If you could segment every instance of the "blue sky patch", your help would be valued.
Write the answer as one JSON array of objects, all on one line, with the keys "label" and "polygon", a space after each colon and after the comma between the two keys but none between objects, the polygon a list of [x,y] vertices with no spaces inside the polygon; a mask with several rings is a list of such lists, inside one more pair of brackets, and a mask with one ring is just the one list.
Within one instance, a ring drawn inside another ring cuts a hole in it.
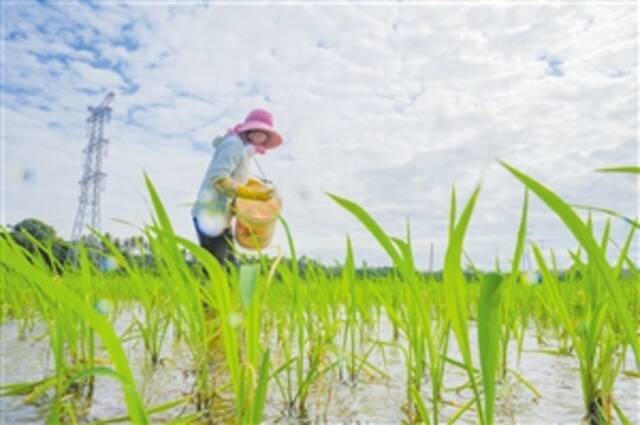
[{"label": "blue sky patch", "polygon": [[331,49],[335,48],[335,45],[325,40],[318,40],[316,44],[316,47],[323,49]]},{"label": "blue sky patch", "polygon": [[131,52],[138,50],[140,46],[139,42],[135,38],[132,32],[134,26],[133,21],[121,26],[121,36],[115,39],[111,39],[111,46],[120,46]]},{"label": "blue sky patch", "polygon": [[563,61],[557,57],[552,55],[543,55],[539,57],[540,61],[546,62],[547,66],[546,71],[545,69],[546,74],[552,76],[556,77],[560,77],[564,76],[564,71],[562,67]]},{"label": "blue sky patch", "polygon": [[96,11],[100,9],[100,8],[97,2],[92,0],[80,0],[80,3],[86,5],[91,8],[91,9]]},{"label": "blue sky patch", "polygon": [[96,96],[102,93],[102,90],[93,89],[85,88],[79,88],[75,91],[86,94],[90,96]]},{"label": "blue sky patch", "polygon": [[10,85],[4,84],[0,86],[0,90],[4,92],[5,94],[14,95],[21,97],[28,96],[35,96],[41,94],[42,92],[40,89],[31,87],[25,87],[17,85]]},{"label": "blue sky patch", "polygon": [[56,61],[68,66],[72,59],[67,55],[56,53],[41,53],[30,51],[29,53],[34,56],[35,56],[37,61],[41,64],[47,64],[53,61]]},{"label": "blue sky patch", "polygon": [[12,31],[4,38],[8,41],[20,41],[25,40],[28,38],[26,33],[24,31],[14,30],[16,31]]},{"label": "blue sky patch", "polygon": [[146,111],[147,109],[146,107],[138,105],[131,107],[127,110],[126,119],[126,123],[128,124],[132,124],[137,123],[135,119],[134,114],[139,111]]},{"label": "blue sky patch", "polygon": [[22,181],[28,184],[32,184],[35,183],[35,172],[34,170],[29,168],[25,168],[24,170],[23,168],[21,175]]}]

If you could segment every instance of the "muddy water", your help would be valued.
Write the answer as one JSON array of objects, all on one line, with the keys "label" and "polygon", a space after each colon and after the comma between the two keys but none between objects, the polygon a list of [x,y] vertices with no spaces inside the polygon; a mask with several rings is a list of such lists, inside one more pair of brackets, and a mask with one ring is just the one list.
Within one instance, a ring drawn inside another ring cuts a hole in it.
[{"label": "muddy water", "polygon": [[[511,375],[497,390],[496,423],[521,424],[579,423],[584,414],[576,357],[558,356],[541,353],[536,339],[532,333],[525,337],[524,350],[520,363],[516,364],[515,351],[510,353],[511,365],[542,393],[540,399]],[[387,347],[383,353],[376,349],[368,360],[388,374],[386,378],[372,373],[361,373],[355,386],[339,380],[336,373],[328,374],[312,388],[307,405],[309,423],[399,423],[406,417],[403,408],[406,398],[404,357],[400,349]],[[170,331],[161,354],[161,364],[152,370],[144,359],[144,348],[140,342],[126,342],[125,347],[139,388],[147,407],[178,399],[193,392],[194,378],[191,354],[184,344],[175,344]],[[47,339],[38,337],[45,334],[46,328],[39,324],[25,340],[18,339],[16,323],[0,324],[0,346],[1,384],[40,379],[51,374],[53,366]],[[85,418],[87,422],[126,414],[120,385],[112,379],[97,377],[94,401]],[[46,423],[46,405],[36,406],[23,404],[21,397],[1,397],[0,402],[0,424]],[[614,398],[633,423],[640,423],[640,379],[620,374],[614,390]],[[302,422],[284,412],[282,398],[275,383],[271,381],[264,421],[271,423],[295,424]],[[465,401],[471,398],[470,390],[458,392],[452,390],[443,393],[447,404],[442,407],[442,419],[451,417]],[[447,366],[445,387],[451,388],[466,382],[465,374],[455,367]],[[192,405],[185,405],[152,417],[156,423],[195,411]],[[228,423],[232,420],[229,402],[220,401],[214,416]],[[391,341],[391,328],[383,321],[379,330],[372,335],[372,339]],[[123,333],[131,322],[131,313],[120,317],[115,326],[119,333]],[[460,423],[476,423],[473,411],[469,411],[460,419]],[[632,370],[635,366],[630,352],[622,370]],[[428,389],[430,384],[428,378],[424,382],[424,395],[430,408]],[[279,350],[274,349],[271,361],[280,366]],[[450,348],[450,357],[460,358],[453,342]],[[472,328],[470,335],[475,345],[475,332]]]},{"label": "muddy water", "polygon": [[[174,344],[170,332],[160,354],[160,365],[152,369],[145,358],[144,347],[141,340],[126,342],[122,344],[129,359],[130,365],[146,406],[153,406],[181,398],[191,393],[195,379],[193,372],[191,355],[185,344]],[[15,322],[0,325],[0,358],[1,372],[0,386],[9,383],[34,381],[52,375],[54,371],[54,364],[50,354],[48,340],[37,336],[46,333],[46,326],[38,325],[25,340],[19,339]],[[89,408],[84,418],[86,422],[126,415],[127,411],[123,398],[120,384],[112,378],[97,376],[95,381],[94,402]],[[48,412],[46,402],[41,406],[24,404],[21,397],[0,397],[0,424],[29,423],[45,423]],[[114,325],[119,335],[124,335],[132,322],[134,313],[138,318],[144,318],[140,312],[130,312],[120,316]],[[195,411],[191,407],[174,409],[154,417],[163,420]],[[98,361],[108,359],[108,353],[99,347],[96,356]]]}]

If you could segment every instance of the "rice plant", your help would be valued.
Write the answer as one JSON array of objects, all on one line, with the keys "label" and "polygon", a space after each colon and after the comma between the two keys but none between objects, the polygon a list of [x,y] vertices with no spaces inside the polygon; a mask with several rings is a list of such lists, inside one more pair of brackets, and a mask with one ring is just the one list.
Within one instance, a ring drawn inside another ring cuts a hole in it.
[{"label": "rice plant", "polygon": [[[334,194],[328,194],[340,211],[354,218],[372,237],[393,265],[381,276],[358,264],[358,245],[347,235],[340,263],[330,267],[302,261],[297,255],[296,240],[284,217],[279,217],[289,253],[271,258],[262,252],[246,257],[238,269],[223,268],[205,249],[175,231],[158,192],[148,176],[144,179],[152,206],[151,222],[140,229],[139,256],[125,255],[109,237],[94,231],[94,245],[77,244],[72,262],[56,261],[52,248],[25,234],[36,250],[29,251],[15,241],[6,229],[0,229],[1,324],[15,327],[17,342],[41,341],[50,354],[52,368],[39,379],[1,383],[0,393],[39,407],[50,422],[74,423],[91,421],[145,423],[161,421],[179,423],[333,422],[342,420],[339,409],[351,409],[350,393],[366,398],[370,389],[398,385],[396,422],[435,424],[463,420],[487,424],[509,421],[504,412],[514,386],[539,400],[546,396],[520,367],[533,352],[552,358],[576,360],[575,383],[581,387],[582,401],[577,419],[589,424],[634,423],[634,416],[615,395],[618,382],[638,379],[640,300],[640,273],[631,253],[637,237],[637,218],[627,218],[628,232],[623,242],[612,240],[612,221],[625,218],[608,209],[571,205],[536,180],[505,163],[505,171],[523,184],[524,194],[509,267],[479,270],[464,249],[481,187],[475,188],[463,204],[453,188],[448,209],[447,242],[441,272],[422,273],[416,265],[414,238],[409,220],[402,237],[391,236],[362,205]],[[531,197],[540,199],[574,236],[578,245],[569,251],[570,268],[560,270],[556,254],[526,240]],[[177,369],[191,385],[179,395],[152,401],[143,376],[154,376]],[[103,402],[98,395],[106,378],[117,381],[123,406],[110,417],[93,418],[90,408]],[[597,236],[591,218],[577,215],[584,210],[611,217]],[[521,268],[528,248],[532,251],[540,279],[525,274]],[[639,173],[636,166],[606,168],[601,172]],[[99,258],[111,258],[117,267],[110,271],[99,268]],[[186,351],[187,358],[173,358],[175,347]],[[636,364],[629,365],[627,353],[633,354]]]}]

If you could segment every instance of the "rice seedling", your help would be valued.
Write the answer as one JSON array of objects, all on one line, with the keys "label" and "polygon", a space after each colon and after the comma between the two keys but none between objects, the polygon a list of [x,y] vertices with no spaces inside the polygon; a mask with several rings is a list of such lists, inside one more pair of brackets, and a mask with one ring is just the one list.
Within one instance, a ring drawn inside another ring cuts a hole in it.
[{"label": "rice seedling", "polygon": [[[631,253],[638,229],[631,222],[625,240],[614,242],[611,221],[596,238],[590,217],[583,221],[565,201],[530,177],[504,163],[506,170],[524,184],[524,197],[509,267],[497,262],[493,271],[481,271],[465,251],[465,241],[481,188],[476,188],[462,205],[453,189],[448,211],[447,244],[441,273],[422,273],[417,268],[410,223],[402,237],[391,236],[360,204],[330,193],[329,197],[368,231],[393,264],[383,276],[365,267],[357,267],[358,248],[350,237],[345,238],[343,262],[329,268],[297,258],[294,236],[284,217],[279,217],[288,245],[289,257],[270,258],[263,252],[249,258],[237,269],[223,267],[204,249],[175,231],[160,197],[149,177],[144,177],[152,208],[151,223],[143,228],[137,256],[125,255],[111,239],[94,231],[94,246],[78,245],[71,263],[57,261],[50,246],[28,238],[38,249],[32,252],[18,245],[4,229],[0,232],[2,281],[1,321],[16,325],[16,336],[29,341],[43,331],[52,360],[50,372],[38,379],[3,383],[0,388],[2,396],[19,395],[46,408],[45,419],[69,423],[93,420],[90,407],[101,402],[99,395],[105,378],[118,381],[124,407],[99,423],[167,421],[177,423],[263,423],[283,420],[329,422],[343,420],[339,412],[366,399],[370,388],[399,386],[390,396],[398,409],[395,421],[432,424],[470,420],[485,424],[502,422],[513,383],[543,401],[545,394],[521,367],[531,354],[576,361],[575,381],[582,389],[581,415],[585,423],[634,422],[634,416],[615,395],[617,383],[638,378],[626,358],[638,360],[638,322],[640,315],[640,273]],[[561,271],[554,252],[526,242],[531,194],[548,206],[575,236],[579,247],[570,251],[571,267]],[[149,401],[147,379],[178,369],[190,387],[179,394]],[[522,273],[523,260],[529,245],[542,279]],[[118,266],[109,272],[100,268],[100,259],[109,257]],[[176,346],[187,353],[186,358],[172,358]],[[139,363],[152,366],[139,377]],[[634,167],[614,170],[637,173]]]},{"label": "rice seedling", "polygon": [[[598,244],[594,236],[590,225],[582,221],[565,201],[541,184],[512,167],[502,163],[512,174],[521,181],[556,213],[571,231],[590,257],[588,263],[582,263],[576,255],[574,259],[582,269],[584,298],[585,302],[579,305],[576,316],[572,314],[569,294],[561,292],[559,283],[556,278],[550,271],[539,248],[534,244],[534,253],[546,284],[542,286],[546,296],[540,299],[544,303],[549,303],[548,309],[554,308],[564,327],[570,336],[579,359],[582,390],[587,422],[595,424],[612,421],[612,401],[610,393],[615,376],[619,370],[619,361],[614,358],[617,346],[630,346],[634,352],[637,366],[640,366],[640,341],[636,333],[637,321],[628,308],[615,271],[606,260],[605,253],[608,231],[606,226],[602,244]],[[616,322],[623,332],[611,326]],[[606,316],[613,316],[609,321]]]},{"label": "rice seedling", "polygon": [[65,372],[62,335],[63,331],[61,320],[69,319],[67,314],[73,314],[85,321],[100,337],[110,355],[115,367],[111,375],[120,381],[123,389],[124,400],[129,412],[130,418],[137,423],[148,423],[148,419],[139,394],[136,389],[128,361],[117,336],[109,323],[87,303],[59,283],[59,279],[47,273],[40,262],[29,256],[9,238],[1,238],[3,252],[7,255],[6,265],[15,273],[20,275],[33,285],[34,290],[41,298],[42,308],[50,307],[55,308],[54,317],[55,323],[51,325],[50,332],[51,344],[56,364],[56,401],[52,414],[52,418],[57,418],[59,414],[60,401],[66,385],[63,379]]}]

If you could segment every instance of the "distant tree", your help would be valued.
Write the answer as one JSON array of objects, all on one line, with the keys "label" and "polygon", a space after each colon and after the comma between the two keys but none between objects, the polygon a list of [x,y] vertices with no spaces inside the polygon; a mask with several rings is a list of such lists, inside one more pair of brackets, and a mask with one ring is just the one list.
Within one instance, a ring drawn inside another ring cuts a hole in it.
[{"label": "distant tree", "polygon": [[123,240],[117,237],[114,237],[112,240],[114,246],[118,251],[123,252],[124,252],[124,247]]},{"label": "distant tree", "polygon": [[12,227],[11,235],[14,240],[30,252],[35,252],[36,247],[27,235],[28,234],[38,241],[43,243],[46,245],[53,242],[57,237],[56,233],[53,227],[35,218],[30,218],[20,221],[19,223]]},{"label": "distant tree", "polygon": [[38,253],[48,260],[49,265],[53,266],[52,261],[49,260],[45,251],[32,241],[29,235],[45,247],[50,247],[53,255],[57,261],[61,264],[65,262],[69,254],[70,249],[67,243],[58,237],[54,228],[38,219],[32,218],[27,218],[12,227],[10,234],[13,239],[21,246],[31,253]]}]

